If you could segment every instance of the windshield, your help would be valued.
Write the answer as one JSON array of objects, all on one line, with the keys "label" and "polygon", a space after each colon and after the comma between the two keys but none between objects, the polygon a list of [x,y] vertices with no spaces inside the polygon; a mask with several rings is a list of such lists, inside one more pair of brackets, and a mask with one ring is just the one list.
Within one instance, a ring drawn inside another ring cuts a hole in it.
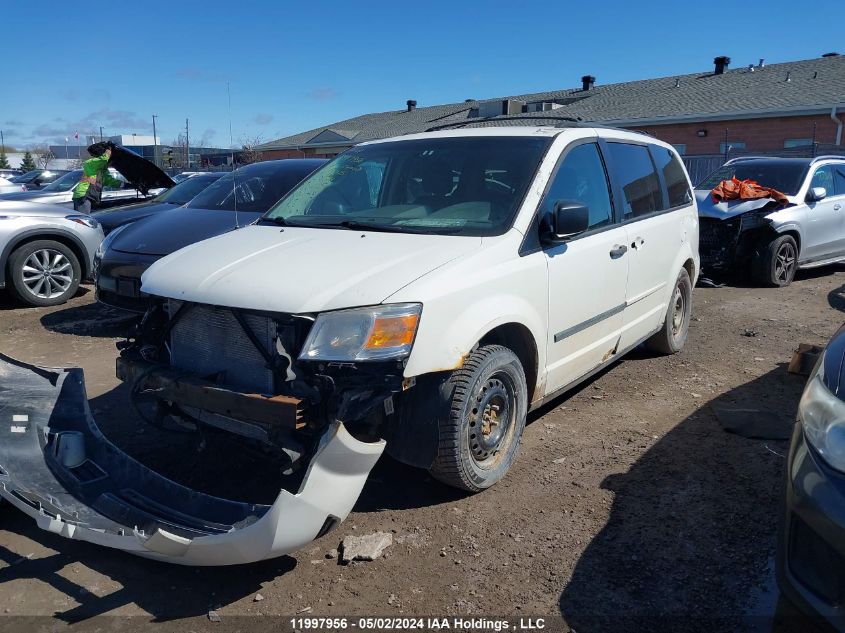
[{"label": "windshield", "polygon": [[348,228],[420,233],[442,233],[479,236],[501,234],[509,228],[551,139],[546,137],[449,137],[379,143],[350,149],[310,177],[267,213],[266,219],[302,226],[342,226]]},{"label": "windshield", "polygon": [[[234,211],[236,202],[238,211],[253,212],[265,212],[312,170],[313,166],[307,168],[280,165],[283,161],[272,161],[265,163],[257,163],[237,170],[218,179],[190,201],[185,208],[191,208]],[[233,177],[237,186],[233,186]]]},{"label": "windshield", "polygon": [[19,183],[27,183],[31,182],[41,174],[43,170],[34,170],[25,173],[14,178],[13,181]]},{"label": "windshield", "polygon": [[78,184],[83,174],[83,170],[74,170],[59,178],[43,188],[41,191],[46,192],[64,192],[70,190]]},{"label": "windshield", "polygon": [[180,206],[186,204],[220,177],[221,173],[213,176],[196,176],[187,179],[166,190],[154,198],[154,202],[164,202]]},{"label": "windshield", "polygon": [[750,179],[765,187],[769,187],[788,195],[796,195],[803,181],[807,166],[805,162],[777,162],[755,161],[744,161],[738,163],[722,166],[697,185],[696,189],[705,190],[712,190],[723,180],[728,180],[735,176],[739,180]]}]

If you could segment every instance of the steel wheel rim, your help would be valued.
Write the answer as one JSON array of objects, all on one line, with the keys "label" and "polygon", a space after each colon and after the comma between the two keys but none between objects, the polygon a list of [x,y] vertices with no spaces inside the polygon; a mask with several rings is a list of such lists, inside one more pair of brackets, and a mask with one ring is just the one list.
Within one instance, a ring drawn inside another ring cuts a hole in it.
[{"label": "steel wheel rim", "polygon": [[791,243],[785,242],[780,247],[777,252],[775,262],[775,277],[778,282],[788,282],[795,267],[795,249]]},{"label": "steel wheel rim", "polygon": [[685,320],[686,312],[686,298],[683,289],[683,284],[678,284],[673,300],[674,300],[674,307],[672,321],[672,331],[673,337],[677,337],[681,331]]},{"label": "steel wheel rim", "polygon": [[467,438],[472,458],[479,466],[488,466],[496,460],[514,425],[515,409],[515,388],[509,377],[503,373],[496,373],[485,380],[476,393],[475,402],[470,414],[470,419],[467,429]]},{"label": "steel wheel rim", "polygon": [[56,249],[40,249],[29,255],[24,263],[21,272],[22,280],[29,293],[36,297],[44,299],[50,299],[58,297],[66,293],[73,283],[73,272],[71,263],[65,255]]}]

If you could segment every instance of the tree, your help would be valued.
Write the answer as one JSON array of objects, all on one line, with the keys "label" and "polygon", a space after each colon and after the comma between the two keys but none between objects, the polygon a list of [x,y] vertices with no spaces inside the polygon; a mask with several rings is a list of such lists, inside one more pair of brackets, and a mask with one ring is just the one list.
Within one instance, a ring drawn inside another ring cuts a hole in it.
[{"label": "tree", "polygon": [[55,157],[51,150],[47,147],[39,147],[41,148],[36,148],[35,153],[37,157],[36,160],[39,166],[43,169],[47,169],[49,164]]},{"label": "tree", "polygon": [[241,149],[239,161],[242,164],[250,164],[262,160],[262,152],[257,149],[264,141],[260,134],[253,137],[241,137]]},{"label": "tree", "polygon": [[[161,150],[163,160],[168,167],[176,169],[185,169],[188,163],[185,151],[185,136],[181,132],[176,138],[172,140],[169,147],[163,147]],[[168,149],[170,152],[168,155]]]},{"label": "tree", "polygon": [[31,171],[37,168],[36,164],[30,151],[26,151],[23,159],[21,163],[20,168],[25,172]]},{"label": "tree", "polygon": [[8,161],[7,156],[4,149],[0,149],[0,169],[8,169],[11,167]]}]

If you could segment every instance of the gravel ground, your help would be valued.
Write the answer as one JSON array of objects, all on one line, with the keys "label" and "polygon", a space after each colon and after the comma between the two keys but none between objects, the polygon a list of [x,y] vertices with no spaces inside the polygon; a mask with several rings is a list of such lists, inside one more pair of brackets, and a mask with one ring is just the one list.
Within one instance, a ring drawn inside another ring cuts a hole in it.
[{"label": "gravel ground", "polygon": [[[791,423],[804,380],[785,371],[793,350],[801,342],[823,344],[842,323],[845,306],[845,267],[803,273],[788,289],[696,288],[690,338],[682,354],[659,358],[639,350],[570,393],[531,415],[513,471],[491,490],[470,497],[434,482],[426,474],[382,457],[351,515],[338,529],[294,555],[237,568],[195,569],[161,564],[50,535],[6,505],[0,515],[0,630],[24,630],[80,622],[84,629],[109,630],[158,622],[173,630],[289,629],[288,619],[244,616],[362,616],[437,615],[547,617],[549,627],[581,633],[626,630],[812,630],[777,595],[771,573],[787,441],[750,440],[722,430],[711,407],[731,404],[769,411]],[[114,375],[115,342],[123,327],[119,314],[96,306],[89,287],[66,306],[26,310],[0,295],[0,351],[32,363],[83,367],[93,410],[103,431],[126,450],[174,478],[219,494],[240,494],[248,487],[253,502],[274,497],[273,464],[256,456],[233,453],[231,444],[213,436],[202,448],[193,435],[162,434],[135,418]],[[394,544],[376,561],[344,566],[326,556],[346,535],[364,535],[378,531],[391,532]],[[221,622],[208,619],[213,609]]]}]

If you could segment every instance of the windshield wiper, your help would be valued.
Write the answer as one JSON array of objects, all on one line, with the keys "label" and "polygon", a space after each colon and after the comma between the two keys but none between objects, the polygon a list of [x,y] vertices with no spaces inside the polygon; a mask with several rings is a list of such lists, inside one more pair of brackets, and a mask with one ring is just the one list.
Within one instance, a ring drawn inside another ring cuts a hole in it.
[{"label": "windshield wiper", "polygon": [[444,231],[443,227],[429,227],[423,228],[404,225],[391,225],[377,224],[352,220],[345,220],[337,223],[322,223],[315,226],[326,227],[340,227],[352,230],[361,230],[377,232],[398,233],[427,234],[436,233],[453,232],[453,230]]},{"label": "windshield wiper", "polygon": [[266,216],[258,218],[257,223],[265,222],[269,222],[275,224],[279,226],[290,226],[284,217],[267,217]]}]

